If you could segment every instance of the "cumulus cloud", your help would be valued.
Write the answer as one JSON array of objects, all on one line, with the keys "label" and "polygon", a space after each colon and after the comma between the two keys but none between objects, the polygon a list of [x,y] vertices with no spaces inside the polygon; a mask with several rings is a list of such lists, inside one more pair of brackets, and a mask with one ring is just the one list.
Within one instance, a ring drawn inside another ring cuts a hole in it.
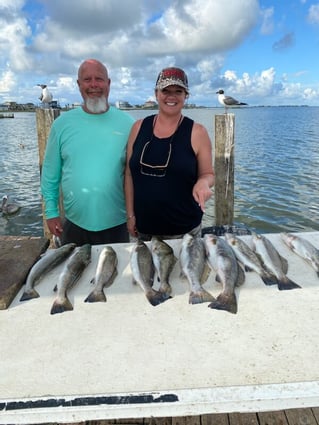
[{"label": "cumulus cloud", "polygon": [[[160,69],[166,66],[177,65],[187,70],[191,91],[191,101],[207,104],[219,87],[231,87],[235,94],[259,97],[275,91],[281,94],[283,85],[289,85],[289,81],[277,82],[278,77],[271,63],[258,70],[258,61],[253,71],[248,69],[240,75],[235,66],[227,66],[227,56],[246,43],[262,38],[267,40],[276,32],[275,21],[277,6],[262,8],[259,0],[173,0],[134,0],[53,0],[0,0],[0,71],[2,92],[13,101],[23,98],[28,102],[37,95],[36,83],[42,82],[49,83],[55,97],[62,103],[71,103],[81,101],[76,82],[77,68],[84,59],[95,56],[107,65],[112,82],[111,101],[121,98],[134,104],[141,103],[153,96],[155,80]],[[279,52],[294,46],[295,36],[293,32],[287,32],[282,38],[273,44],[274,51]],[[309,9],[308,20],[313,23],[317,23],[318,5],[312,5]],[[0,93],[0,103],[4,100]]]},{"label": "cumulus cloud", "polygon": [[274,20],[273,22],[274,16],[274,9],[273,7],[262,10],[261,14],[262,16],[261,34],[266,35],[273,33],[274,29]]},{"label": "cumulus cloud", "polygon": [[313,24],[319,24],[319,3],[318,3],[310,6],[308,16],[308,21]]}]

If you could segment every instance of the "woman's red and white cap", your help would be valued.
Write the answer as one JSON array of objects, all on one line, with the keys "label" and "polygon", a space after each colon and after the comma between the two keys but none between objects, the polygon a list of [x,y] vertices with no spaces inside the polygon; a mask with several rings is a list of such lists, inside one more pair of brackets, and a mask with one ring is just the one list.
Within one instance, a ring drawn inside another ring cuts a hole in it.
[{"label": "woman's red and white cap", "polygon": [[188,95],[189,91],[188,84],[188,79],[186,73],[180,68],[174,67],[170,67],[168,68],[164,68],[159,74],[156,83],[155,89],[163,90],[165,88],[172,85],[176,85],[181,87],[185,90]]}]

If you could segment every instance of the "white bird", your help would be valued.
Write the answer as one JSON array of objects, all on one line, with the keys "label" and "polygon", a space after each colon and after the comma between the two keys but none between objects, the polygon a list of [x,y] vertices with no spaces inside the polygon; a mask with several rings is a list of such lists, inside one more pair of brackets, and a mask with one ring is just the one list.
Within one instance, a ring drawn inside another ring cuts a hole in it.
[{"label": "white bird", "polygon": [[39,98],[43,105],[44,107],[47,103],[48,106],[51,101],[52,101],[53,97],[47,86],[48,85],[42,84],[37,84],[42,88],[42,92]]},{"label": "white bird", "polygon": [[21,206],[16,203],[10,202],[9,203],[9,199],[7,195],[4,195],[2,199],[2,201],[1,210],[3,215],[12,215],[18,212],[21,208]]},{"label": "white bird", "polygon": [[227,109],[230,107],[237,106],[247,105],[247,103],[241,102],[237,100],[230,96],[226,96],[224,93],[224,90],[221,89],[215,93],[218,94],[218,99],[219,103],[225,107],[225,113],[227,113]]}]

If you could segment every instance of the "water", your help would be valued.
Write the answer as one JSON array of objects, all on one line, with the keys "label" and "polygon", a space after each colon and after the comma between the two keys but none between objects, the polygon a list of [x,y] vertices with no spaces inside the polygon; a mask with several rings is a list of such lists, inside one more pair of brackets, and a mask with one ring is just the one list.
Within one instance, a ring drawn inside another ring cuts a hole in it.
[{"label": "water", "polygon": [[[319,231],[319,149],[319,107],[267,107],[265,108],[243,108],[230,111],[235,113],[235,206],[234,223],[262,233],[268,233],[284,231]],[[28,235],[39,236],[43,235],[38,150],[35,113],[15,113],[15,119],[0,119],[0,195],[7,194],[23,206],[18,215],[7,218],[0,216],[0,235]],[[223,113],[222,108],[184,110],[186,115],[206,126],[214,144],[214,115]],[[214,225],[214,199],[208,202],[203,222],[204,227]],[[135,110],[130,112],[136,118],[140,118],[156,111],[141,111]]]},{"label": "water", "polygon": [[36,122],[36,117],[35,113],[15,113],[14,119],[0,119],[0,199],[5,194],[9,195],[10,199],[18,203],[22,207],[19,213],[14,216],[9,217],[5,217],[0,214],[0,235],[26,235],[43,236],[42,211],[40,189],[39,161]]}]

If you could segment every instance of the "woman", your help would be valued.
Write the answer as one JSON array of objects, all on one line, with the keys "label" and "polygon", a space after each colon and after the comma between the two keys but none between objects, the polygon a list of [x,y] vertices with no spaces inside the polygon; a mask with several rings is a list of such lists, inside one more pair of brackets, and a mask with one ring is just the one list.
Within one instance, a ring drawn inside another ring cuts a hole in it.
[{"label": "woman", "polygon": [[186,74],[181,68],[164,68],[158,76],[155,88],[155,94],[158,104],[158,114],[149,116],[136,122],[131,129],[127,149],[127,159],[125,175],[125,191],[127,214],[127,227],[131,236],[148,240],[154,235],[159,236],[165,239],[182,237],[186,233],[200,236],[201,228],[201,222],[206,202],[212,194],[211,188],[214,183],[214,173],[212,163],[212,151],[211,142],[206,129],[201,125],[182,115],[182,109],[189,94],[188,82]]}]

